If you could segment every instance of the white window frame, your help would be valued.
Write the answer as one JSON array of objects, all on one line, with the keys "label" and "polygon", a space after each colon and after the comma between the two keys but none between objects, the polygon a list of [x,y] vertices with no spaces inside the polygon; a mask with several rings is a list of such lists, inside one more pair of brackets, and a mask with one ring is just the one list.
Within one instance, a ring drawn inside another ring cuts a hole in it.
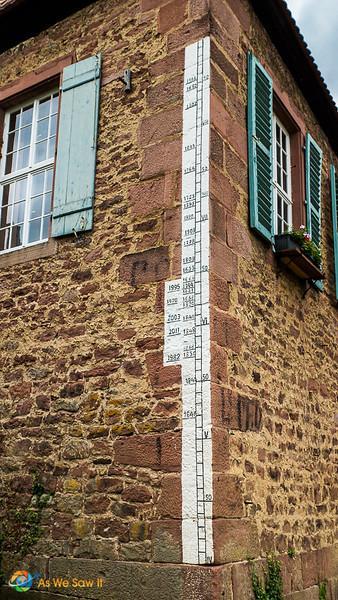
[{"label": "white window frame", "polygon": [[[40,100],[59,92],[59,88],[54,88],[31,98],[24,102],[11,107],[5,112],[0,167],[0,212],[2,205],[2,196],[4,185],[13,183],[27,177],[27,184],[24,219],[23,224],[23,243],[19,246],[0,251],[0,256],[9,253],[28,247],[44,243],[49,240],[49,232],[47,237],[33,242],[28,242],[29,218],[31,203],[31,192],[32,176],[45,171],[50,167],[52,169],[55,163],[56,147],[55,143],[55,149],[54,156],[38,163],[34,163],[34,155],[36,142],[37,124],[37,113]],[[9,139],[10,114],[33,104],[32,128],[30,149],[28,166],[5,175],[7,154],[7,150]]]},{"label": "white window frame", "polygon": [[[292,207],[293,203],[292,198],[291,160],[291,153],[290,134],[282,123],[274,113],[273,118],[273,197],[274,219],[274,234],[278,235],[278,196],[279,194],[288,207],[287,229],[285,231],[292,229]],[[287,157],[286,164],[287,190],[286,192],[281,185],[277,181],[277,166],[276,143],[276,125],[278,125],[286,137],[286,151]],[[283,223],[285,222],[283,217]]]}]

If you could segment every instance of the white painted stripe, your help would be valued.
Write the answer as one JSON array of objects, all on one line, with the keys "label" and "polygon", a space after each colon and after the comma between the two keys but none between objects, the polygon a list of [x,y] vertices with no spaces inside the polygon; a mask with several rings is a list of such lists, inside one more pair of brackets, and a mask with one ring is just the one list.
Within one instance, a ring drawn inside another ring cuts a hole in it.
[{"label": "white painted stripe", "polygon": [[210,361],[209,253],[209,178],[210,96],[210,41],[208,37],[186,48],[185,57],[182,166],[182,279],[166,282],[165,299],[165,335],[164,364],[182,364],[182,529],[183,563],[206,564],[213,562],[212,509],[212,436],[211,413]]}]

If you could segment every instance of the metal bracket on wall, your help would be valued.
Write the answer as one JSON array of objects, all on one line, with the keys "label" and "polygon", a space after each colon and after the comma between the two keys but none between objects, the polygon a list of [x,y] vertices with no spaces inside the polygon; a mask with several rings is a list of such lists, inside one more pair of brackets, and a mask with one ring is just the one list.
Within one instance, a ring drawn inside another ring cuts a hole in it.
[{"label": "metal bracket on wall", "polygon": [[132,77],[132,74],[130,69],[126,69],[125,71],[124,69],[123,75],[118,78],[123,84],[124,82],[125,87],[124,89],[126,93],[130,93],[132,90],[132,85],[131,81]]},{"label": "metal bracket on wall", "polygon": [[310,284],[310,280],[305,280],[306,282],[306,287],[304,292],[302,296],[302,299],[304,299],[307,294],[312,287],[311,282]]}]

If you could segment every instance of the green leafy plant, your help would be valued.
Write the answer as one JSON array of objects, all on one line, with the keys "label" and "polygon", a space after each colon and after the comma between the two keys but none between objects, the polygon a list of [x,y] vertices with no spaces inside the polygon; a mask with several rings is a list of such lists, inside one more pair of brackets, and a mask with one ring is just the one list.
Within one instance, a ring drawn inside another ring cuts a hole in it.
[{"label": "green leafy plant", "polygon": [[291,558],[295,558],[296,554],[295,548],[293,547],[289,547],[287,551],[287,553],[290,559]]},{"label": "green leafy plant", "polygon": [[251,575],[252,581],[252,586],[255,598],[255,600],[284,600],[282,576],[281,575],[281,567],[280,563],[274,555],[270,555],[267,559],[266,567],[264,570],[264,578],[260,579],[253,567]]},{"label": "green leafy plant", "polygon": [[326,581],[324,581],[320,583],[319,588],[319,600],[326,600],[327,598],[327,585]]},{"label": "green leafy plant", "polygon": [[15,508],[8,511],[8,513],[0,526],[0,585],[4,584],[4,575],[2,571],[2,558],[3,552],[11,552],[16,554],[21,558],[27,555],[31,549],[38,541],[42,532],[41,523],[44,509],[49,503],[52,495],[46,492],[38,474],[34,474],[31,500],[29,506],[22,508]]},{"label": "green leafy plant", "polygon": [[293,240],[297,242],[298,244],[304,251],[313,261],[318,266],[320,266],[322,261],[320,249],[317,246],[312,240],[310,234],[303,225],[298,229],[294,229],[288,232]]}]

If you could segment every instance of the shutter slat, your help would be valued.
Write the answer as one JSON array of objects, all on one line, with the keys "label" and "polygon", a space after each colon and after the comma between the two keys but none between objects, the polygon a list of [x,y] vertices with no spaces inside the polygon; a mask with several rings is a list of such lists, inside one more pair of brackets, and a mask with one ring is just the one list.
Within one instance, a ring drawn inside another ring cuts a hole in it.
[{"label": "shutter slat", "polygon": [[[313,139],[309,133],[306,134],[306,146],[305,150],[306,158],[306,202],[307,228],[311,236],[312,240],[320,250],[321,242],[321,181],[322,159],[322,151]],[[312,281],[318,289],[323,290],[323,281]]]},{"label": "shutter slat", "polygon": [[335,275],[335,286],[336,300],[338,300],[338,177],[335,171],[334,165],[331,165],[330,171],[331,179],[331,189],[332,211],[333,238],[334,257]]},{"label": "shutter slat", "polygon": [[92,229],[96,154],[96,143],[98,116],[101,57],[97,55],[64,68],[62,83],[57,153],[55,174],[52,231],[52,235],[56,237],[76,232],[87,231]]},{"label": "shutter slat", "polygon": [[272,177],[272,80],[268,74],[253,54],[249,52],[248,57],[248,138],[249,160],[249,184],[250,206],[250,221],[251,227],[265,238],[271,242],[273,231],[273,200]]}]

